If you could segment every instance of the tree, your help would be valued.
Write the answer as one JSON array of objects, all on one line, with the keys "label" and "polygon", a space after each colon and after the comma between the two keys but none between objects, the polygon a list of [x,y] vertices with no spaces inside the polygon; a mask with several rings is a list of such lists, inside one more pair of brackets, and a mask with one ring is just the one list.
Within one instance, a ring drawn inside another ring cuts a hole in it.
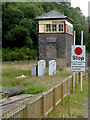
[{"label": "tree", "polygon": [[[5,39],[6,41],[5,42],[7,42],[5,44],[7,44],[8,47],[14,48],[13,47],[19,47],[19,48],[25,46],[25,45],[29,47],[32,47],[32,39],[30,38],[30,36],[29,36],[29,32],[27,28],[24,28],[23,26],[16,26],[15,28],[11,29],[9,32],[7,32],[7,34],[5,35]],[[3,43],[4,44],[4,43]]]},{"label": "tree", "polygon": [[39,16],[52,10],[56,10],[61,13],[65,15],[73,21],[74,21],[74,29],[76,32],[76,44],[81,44],[81,32],[83,29],[84,33],[84,42],[88,48],[90,44],[89,39],[90,35],[88,35],[88,21],[87,23],[88,18],[86,19],[79,7],[74,8],[72,7],[70,2],[59,2],[61,3],[53,2],[17,2],[2,2],[2,36],[3,44],[2,42],[3,47],[7,49],[9,46],[12,51],[14,49],[11,49],[15,47],[19,48],[26,47],[33,50],[37,50],[37,43],[38,39],[37,28],[37,22],[35,19],[35,17]]}]

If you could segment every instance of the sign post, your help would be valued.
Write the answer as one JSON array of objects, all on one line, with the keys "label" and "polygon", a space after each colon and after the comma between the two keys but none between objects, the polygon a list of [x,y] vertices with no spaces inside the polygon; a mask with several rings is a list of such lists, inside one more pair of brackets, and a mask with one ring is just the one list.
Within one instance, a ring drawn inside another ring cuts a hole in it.
[{"label": "sign post", "polygon": [[[75,70],[73,73],[73,91],[75,91]],[[74,46],[75,44],[75,30],[74,32]]]},{"label": "sign post", "polygon": [[81,93],[82,91],[82,70],[81,72]]},{"label": "sign post", "polygon": [[[81,45],[83,45],[83,30],[81,33]],[[82,70],[81,72],[81,93],[82,91]]]},{"label": "sign post", "polygon": [[[82,72],[85,71],[85,45],[83,45],[83,32],[82,30],[81,39],[81,45],[72,45],[72,49],[71,58],[71,69],[73,72],[73,81],[74,83],[75,81],[75,76],[74,78],[75,74],[74,72],[77,71],[81,71],[81,93],[82,91]],[[75,86],[73,82],[73,89],[74,90],[76,89],[74,88]],[[74,43],[75,43],[75,42],[74,41]]]}]

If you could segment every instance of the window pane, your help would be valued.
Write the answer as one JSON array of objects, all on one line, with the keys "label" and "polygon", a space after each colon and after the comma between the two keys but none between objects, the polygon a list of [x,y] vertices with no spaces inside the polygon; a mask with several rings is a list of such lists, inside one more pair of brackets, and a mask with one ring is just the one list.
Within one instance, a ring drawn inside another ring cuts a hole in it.
[{"label": "window pane", "polygon": [[51,31],[51,25],[50,24],[46,24],[46,29],[47,33],[49,31]]},{"label": "window pane", "polygon": [[63,31],[63,24],[59,24],[59,31]]},{"label": "window pane", "polygon": [[66,29],[67,27],[67,32],[73,34],[73,28],[71,26],[67,25]]},{"label": "window pane", "polygon": [[55,24],[52,25],[52,29],[53,33],[55,31],[57,31],[57,25]]}]

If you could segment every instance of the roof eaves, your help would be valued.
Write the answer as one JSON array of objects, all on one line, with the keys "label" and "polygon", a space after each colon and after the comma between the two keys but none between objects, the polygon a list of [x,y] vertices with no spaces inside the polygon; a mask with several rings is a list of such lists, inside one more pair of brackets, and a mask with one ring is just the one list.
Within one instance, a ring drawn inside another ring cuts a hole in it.
[{"label": "roof eaves", "polygon": [[76,23],[74,22],[69,18],[67,16],[67,19],[73,23],[74,24]]},{"label": "roof eaves", "polygon": [[39,18],[41,17],[37,18],[39,17],[35,18],[35,20],[43,20],[47,19],[45,20],[50,19],[67,19],[67,17],[61,17],[63,18],[57,17],[53,18],[55,17],[47,17]]}]

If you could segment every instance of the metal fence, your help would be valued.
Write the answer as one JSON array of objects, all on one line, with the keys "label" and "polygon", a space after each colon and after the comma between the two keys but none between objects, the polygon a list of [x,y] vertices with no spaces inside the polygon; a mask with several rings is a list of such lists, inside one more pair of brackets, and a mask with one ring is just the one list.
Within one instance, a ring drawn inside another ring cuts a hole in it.
[{"label": "metal fence", "polygon": [[[69,77],[62,82],[50,89],[46,92],[41,95],[38,96],[38,97],[31,101],[32,100],[29,100],[24,103],[18,107],[11,111],[9,111],[6,113],[2,114],[2,118],[43,118],[51,112],[55,107],[56,106],[60,103],[61,100],[62,102],[67,95],[69,93],[67,92],[73,89],[73,76],[71,76]],[[75,77],[76,83],[80,83],[80,73],[76,73]],[[86,75],[85,73],[84,75]]]}]

